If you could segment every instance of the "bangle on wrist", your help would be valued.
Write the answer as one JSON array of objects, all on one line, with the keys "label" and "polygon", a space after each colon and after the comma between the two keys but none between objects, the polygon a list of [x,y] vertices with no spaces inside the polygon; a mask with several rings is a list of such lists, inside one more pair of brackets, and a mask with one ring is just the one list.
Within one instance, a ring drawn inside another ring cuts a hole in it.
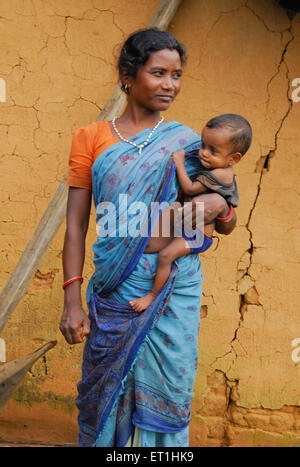
[{"label": "bangle on wrist", "polygon": [[229,214],[225,217],[216,217],[216,220],[223,222],[228,222],[232,218],[234,214],[234,210],[232,205],[230,205],[230,209]]},{"label": "bangle on wrist", "polygon": [[74,277],[65,282],[62,286],[62,289],[65,289],[65,287],[75,281],[80,280],[82,284],[83,280],[83,277],[75,276],[77,277]]}]

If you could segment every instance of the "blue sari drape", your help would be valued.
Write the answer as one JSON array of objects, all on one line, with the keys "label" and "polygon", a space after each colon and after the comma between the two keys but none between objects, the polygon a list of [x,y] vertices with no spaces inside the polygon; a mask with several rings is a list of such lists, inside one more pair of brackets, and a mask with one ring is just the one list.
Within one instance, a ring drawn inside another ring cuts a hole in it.
[{"label": "blue sari drape", "polygon": [[[177,198],[178,186],[171,154],[178,149],[192,151],[199,146],[200,138],[193,130],[176,122],[161,124],[141,154],[126,142],[117,143],[102,153],[96,160],[92,168],[93,190],[98,235],[98,239],[93,246],[95,271],[89,283],[87,293],[91,331],[85,343],[82,370],[82,379],[78,386],[78,397],[76,402],[79,410],[79,442],[81,446],[124,446],[136,426],[147,432],[167,434],[184,432],[189,423],[197,358],[197,334],[199,323],[202,273],[198,255],[188,255],[174,262],[169,279],[151,305],[142,313],[134,312],[128,304],[129,300],[143,295],[151,289],[156,269],[157,255],[143,253],[159,215],[159,209],[150,210],[152,203],[171,203]],[[185,163],[190,176],[197,172],[198,158],[190,157]],[[144,130],[133,139],[138,144],[142,144],[150,130]]]}]

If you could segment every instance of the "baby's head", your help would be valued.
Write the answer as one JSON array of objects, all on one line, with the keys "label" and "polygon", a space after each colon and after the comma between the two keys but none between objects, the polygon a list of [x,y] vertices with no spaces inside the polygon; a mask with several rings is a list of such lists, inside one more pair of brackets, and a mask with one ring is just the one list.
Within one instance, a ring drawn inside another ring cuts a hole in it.
[{"label": "baby's head", "polygon": [[201,134],[202,144],[199,153],[199,159],[203,166],[208,169],[224,168],[235,165],[249,149],[252,139],[252,130],[248,121],[242,116],[234,114],[224,114],[213,118],[209,121],[203,129]]}]

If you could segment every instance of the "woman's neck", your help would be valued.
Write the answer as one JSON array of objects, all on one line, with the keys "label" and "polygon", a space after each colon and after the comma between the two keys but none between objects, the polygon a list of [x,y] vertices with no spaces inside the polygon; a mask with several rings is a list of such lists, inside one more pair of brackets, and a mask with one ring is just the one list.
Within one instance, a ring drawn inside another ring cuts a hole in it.
[{"label": "woman's neck", "polygon": [[147,109],[139,107],[136,105],[131,105],[130,101],[129,101],[122,115],[117,121],[117,123],[123,131],[129,132],[133,135],[145,129],[153,127],[160,120],[161,116],[159,111],[151,111]]}]

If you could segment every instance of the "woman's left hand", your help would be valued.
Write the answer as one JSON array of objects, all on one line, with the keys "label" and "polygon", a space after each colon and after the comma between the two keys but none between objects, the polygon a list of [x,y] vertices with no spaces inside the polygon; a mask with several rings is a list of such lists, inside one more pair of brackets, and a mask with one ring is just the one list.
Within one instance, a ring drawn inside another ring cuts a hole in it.
[{"label": "woman's left hand", "polygon": [[[183,212],[183,216],[182,218],[187,225],[192,225],[193,229],[203,230],[203,224],[209,224],[217,217],[225,217],[229,214],[229,209],[228,205],[223,197],[217,193],[205,193],[193,198],[191,207],[188,205],[182,208]],[[235,227],[236,223],[236,215],[234,211],[232,218],[226,222],[220,222],[216,221],[216,231],[224,235],[227,235],[231,233]]]}]

